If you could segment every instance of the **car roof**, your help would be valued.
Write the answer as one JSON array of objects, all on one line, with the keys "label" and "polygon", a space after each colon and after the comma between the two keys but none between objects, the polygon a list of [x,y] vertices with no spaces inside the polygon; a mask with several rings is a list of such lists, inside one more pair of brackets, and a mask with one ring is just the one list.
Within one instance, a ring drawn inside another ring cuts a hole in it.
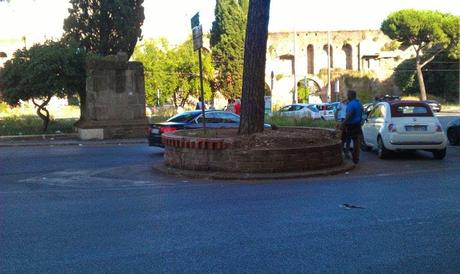
[{"label": "car roof", "polygon": [[402,100],[400,101],[395,101],[381,102],[383,103],[387,103],[393,106],[394,105],[405,105],[409,104],[420,105],[426,105],[426,102],[413,100]]}]

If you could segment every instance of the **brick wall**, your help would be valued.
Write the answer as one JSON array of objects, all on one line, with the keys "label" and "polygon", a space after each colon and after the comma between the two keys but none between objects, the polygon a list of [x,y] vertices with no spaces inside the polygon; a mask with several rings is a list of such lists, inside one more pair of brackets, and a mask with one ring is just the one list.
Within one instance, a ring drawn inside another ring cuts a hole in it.
[{"label": "brick wall", "polygon": [[[334,138],[322,145],[309,144],[309,145],[286,148],[268,149],[264,148],[242,149],[236,143],[231,141],[231,138],[203,138],[180,136],[172,134],[164,134],[163,139],[165,146],[165,163],[170,166],[181,169],[207,171],[241,172],[248,173],[289,172],[299,171],[314,170],[337,166],[343,163],[341,152],[341,145],[340,140]],[[315,134],[327,136],[334,136],[330,130],[320,129],[297,129],[291,128],[290,131],[298,131],[300,136],[303,134]],[[295,136],[296,142],[298,142],[299,136]]]}]

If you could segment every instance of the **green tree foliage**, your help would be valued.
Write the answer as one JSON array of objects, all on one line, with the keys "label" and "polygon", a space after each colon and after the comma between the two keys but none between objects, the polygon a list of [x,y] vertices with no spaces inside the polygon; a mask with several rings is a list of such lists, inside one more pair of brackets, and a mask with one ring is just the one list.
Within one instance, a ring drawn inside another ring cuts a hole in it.
[{"label": "green tree foliage", "polygon": [[247,16],[249,4],[249,0],[216,0],[215,13],[215,20],[212,26],[210,41],[212,52],[212,57],[217,73],[215,88],[219,90],[227,97],[237,97],[241,95],[242,86],[244,55],[244,44]]},{"label": "green tree foliage", "polygon": [[144,18],[143,0],[70,0],[71,7],[69,10],[69,16],[64,22],[64,38],[70,38],[77,41],[89,52],[104,56],[116,54],[121,51],[127,53],[130,58],[137,42],[141,37],[141,28]]},{"label": "green tree foliage", "polygon": [[416,54],[415,63],[420,92],[420,96],[422,100],[426,100],[426,91],[422,69],[436,57],[440,52],[446,52],[450,58],[457,58],[460,54],[459,34],[460,24],[460,17],[444,13],[433,11],[407,9],[391,13],[382,23],[381,30],[391,38],[400,42],[403,47],[413,47]]},{"label": "green tree foliage", "polygon": [[[424,80],[426,87],[430,94],[442,98],[447,101],[456,101],[458,95],[459,83],[460,59],[450,58],[446,52],[440,54],[431,62],[425,66],[423,70],[424,76]],[[419,90],[419,86],[416,80],[416,60],[414,58],[403,61],[395,70],[395,84],[407,95],[415,93]]]},{"label": "green tree foliage", "polygon": [[75,94],[84,88],[85,79],[84,66],[85,54],[70,45],[59,42],[48,41],[43,44],[37,44],[28,49],[22,49],[18,50],[14,53],[13,58],[5,63],[4,67],[0,72],[0,84],[1,96],[3,100],[12,106],[18,105],[23,101],[32,100],[33,104],[37,107],[37,114],[43,121],[43,131],[46,132],[50,118],[49,111],[45,108],[53,96],[62,97]]},{"label": "green tree foliage", "polygon": [[[198,97],[200,88],[199,77],[199,70],[198,57],[197,53],[193,51],[193,47],[191,39],[175,47],[170,47],[166,39],[146,41],[144,45],[136,47],[134,55],[134,59],[143,63],[146,72],[145,79],[146,96],[147,104],[152,105],[168,103],[172,103],[176,107],[184,107],[187,103],[191,96]],[[214,69],[212,63],[210,54],[204,51],[203,56],[203,67],[205,99],[209,100],[211,96],[211,83],[214,79]],[[160,98],[157,97],[157,90],[160,90]]]}]

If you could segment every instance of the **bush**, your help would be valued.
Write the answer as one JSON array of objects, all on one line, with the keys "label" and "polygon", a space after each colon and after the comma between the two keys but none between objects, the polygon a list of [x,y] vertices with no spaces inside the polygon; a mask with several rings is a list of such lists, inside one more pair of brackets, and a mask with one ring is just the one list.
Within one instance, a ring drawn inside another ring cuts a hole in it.
[{"label": "bush", "polygon": [[[35,116],[23,116],[19,117],[8,117],[0,120],[0,136],[25,135],[30,135],[43,134],[42,127],[42,120]],[[67,133],[71,133],[75,132],[74,126],[73,126],[77,119],[54,119],[50,121],[48,130],[45,132],[46,134]]]},{"label": "bush", "polygon": [[285,117],[277,115],[273,115],[272,117],[268,117],[268,115],[265,119],[265,123],[266,123],[278,126],[289,126],[308,127],[331,128],[335,128],[336,124],[334,120],[327,120],[315,119],[315,120],[305,117],[300,118],[292,117]]}]

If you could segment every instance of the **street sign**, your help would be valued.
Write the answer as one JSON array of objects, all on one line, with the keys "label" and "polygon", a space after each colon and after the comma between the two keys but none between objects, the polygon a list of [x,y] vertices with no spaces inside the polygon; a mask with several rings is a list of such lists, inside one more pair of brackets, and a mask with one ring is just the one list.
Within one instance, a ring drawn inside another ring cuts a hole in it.
[{"label": "street sign", "polygon": [[194,28],[199,26],[200,24],[199,16],[199,12],[197,12],[191,19],[191,28],[194,29]]},{"label": "street sign", "polygon": [[193,43],[193,47],[195,51],[202,48],[203,44],[202,35],[203,37],[202,26],[201,25],[194,27],[192,30]]}]

